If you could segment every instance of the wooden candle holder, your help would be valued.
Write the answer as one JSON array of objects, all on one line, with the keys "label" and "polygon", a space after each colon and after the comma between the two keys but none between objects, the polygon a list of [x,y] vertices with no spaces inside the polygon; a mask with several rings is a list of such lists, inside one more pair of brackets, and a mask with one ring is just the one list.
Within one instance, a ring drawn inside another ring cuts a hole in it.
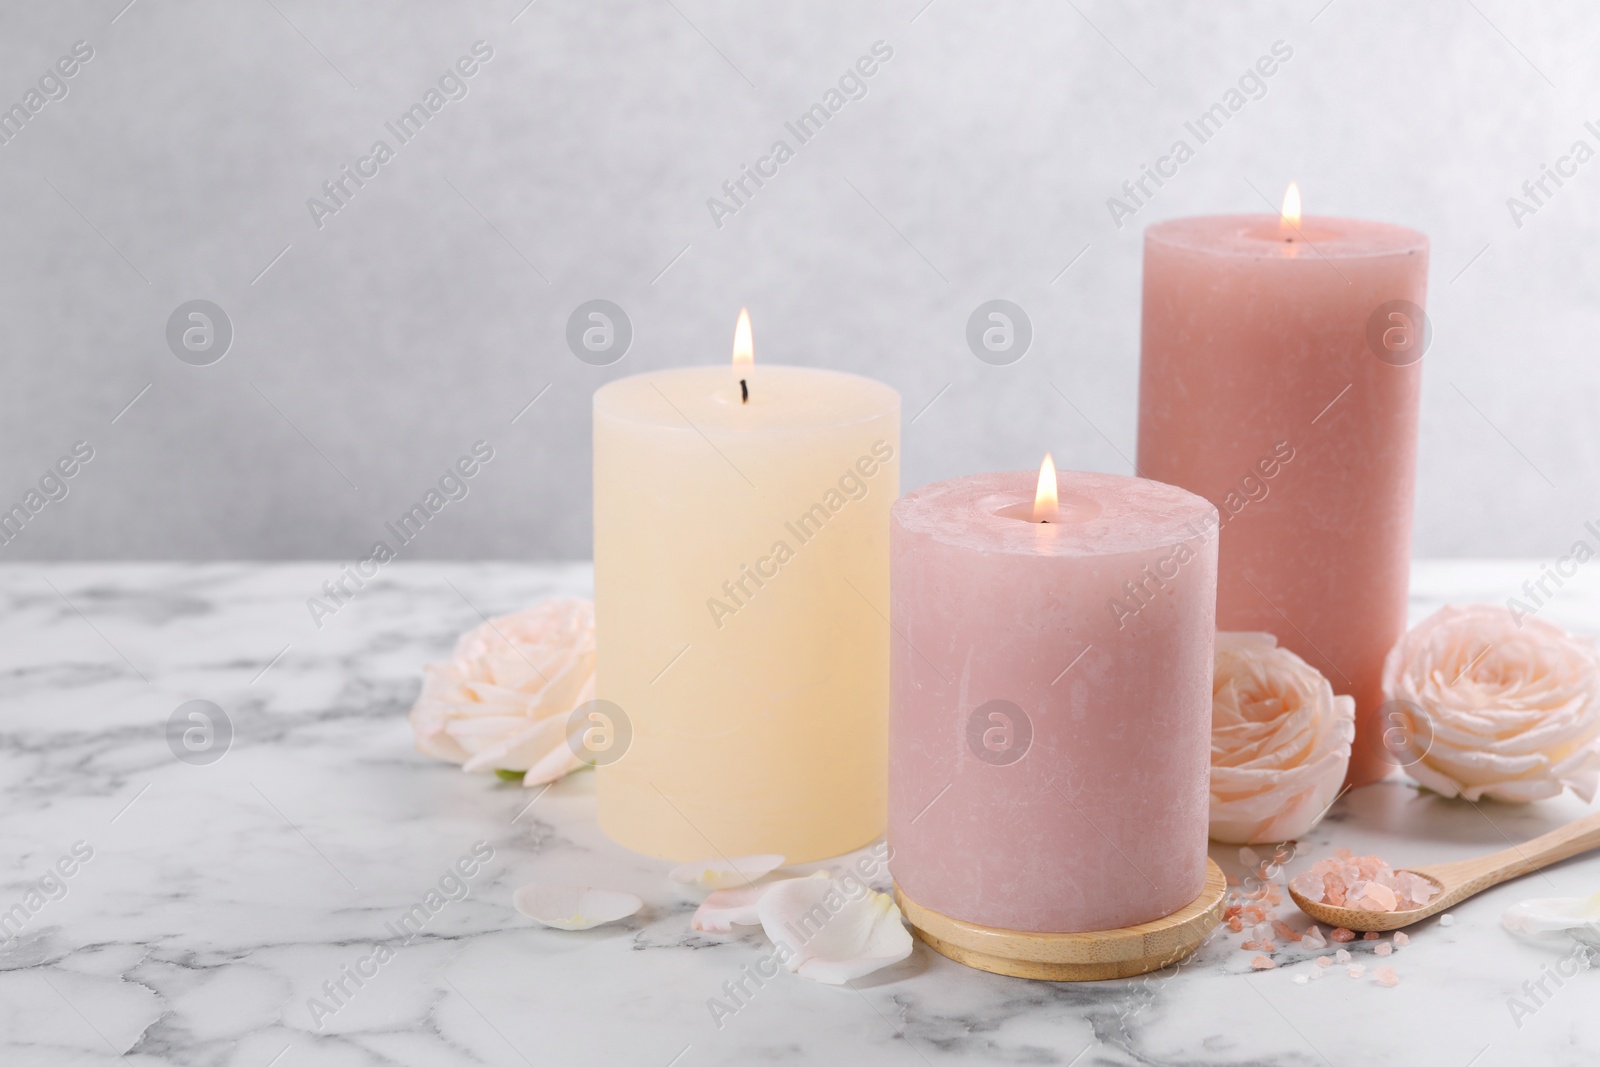
[{"label": "wooden candle holder", "polygon": [[1196,900],[1171,915],[1130,927],[1095,932],[1049,933],[992,928],[952,918],[917,904],[895,886],[894,897],[917,937],[936,951],[964,965],[998,974],[1049,981],[1097,981],[1130,977],[1168,966],[1194,952],[1221,921],[1227,888],[1222,870],[1208,857],[1204,887]]}]

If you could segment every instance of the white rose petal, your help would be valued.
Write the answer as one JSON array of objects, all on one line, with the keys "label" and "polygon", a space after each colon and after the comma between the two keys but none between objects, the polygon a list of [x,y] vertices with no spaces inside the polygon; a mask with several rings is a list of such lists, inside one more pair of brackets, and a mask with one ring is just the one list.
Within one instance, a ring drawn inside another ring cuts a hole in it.
[{"label": "white rose petal", "polygon": [[565,739],[566,720],[574,709],[594,698],[595,651],[593,605],[584,599],[547,600],[527,611],[492,619],[461,636],[449,661],[426,666],[422,691],[409,716],[420,753],[461,764],[466,771],[526,770],[524,785],[532,786],[555,780],[582,764]]},{"label": "white rose petal", "polygon": [[908,958],[912,950],[912,936],[903,924],[900,911],[888,894],[872,891],[860,883],[813,877],[775,882],[760,898],[757,908],[762,927],[790,971],[825,984],[839,985]]},{"label": "white rose petal", "polygon": [[1355,702],[1351,696],[1336,696],[1329,681],[1297,655],[1279,646],[1271,633],[1217,633],[1213,702],[1210,833],[1215,840],[1239,844],[1280,842],[1302,835],[1314,826],[1338,794],[1348,766],[1354,731]]},{"label": "white rose petal", "polygon": [[776,882],[714,891],[700,904],[691,920],[691,929],[702,932],[730,933],[732,925],[759,925],[760,921],[757,908],[760,899]]},{"label": "white rose petal", "polygon": [[1592,801],[1600,781],[1600,659],[1593,639],[1571,636],[1552,624],[1494,605],[1446,606],[1405,634],[1387,656],[1384,673],[1385,698],[1409,702],[1421,710],[1423,721],[1417,761],[1406,769],[1419,783],[1446,796],[1524,802],[1553,797],[1569,787],[1586,802]]},{"label": "white rose petal", "polygon": [[[691,928],[697,931],[725,933],[730,932],[733,925],[760,925],[758,902],[772,886],[791,879],[778,879],[714,891],[700,904],[691,920]],[[807,877],[827,879],[831,876],[825,871],[817,871]]]},{"label": "white rose petal", "polygon": [[514,895],[514,904],[520,913],[546,926],[569,931],[583,930],[631,916],[639,911],[643,903],[640,897],[625,892],[589,887],[540,883],[532,883],[519,888]]},{"label": "white rose petal", "polygon": [[759,854],[747,856],[728,858],[723,857],[683,864],[668,872],[671,880],[694,891],[707,891],[747,886],[782,866],[786,857],[776,854]]},{"label": "white rose petal", "polygon": [[1516,903],[1502,914],[1502,924],[1510,932],[1532,939],[1564,934],[1568,930],[1580,927],[1600,927],[1600,892],[1588,898],[1535,898]]}]

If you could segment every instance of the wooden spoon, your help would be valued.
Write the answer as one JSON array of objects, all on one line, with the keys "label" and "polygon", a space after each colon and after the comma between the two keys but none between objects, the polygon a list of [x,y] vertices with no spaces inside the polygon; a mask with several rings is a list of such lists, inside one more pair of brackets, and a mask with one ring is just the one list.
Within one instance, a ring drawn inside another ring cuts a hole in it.
[{"label": "wooden spoon", "polygon": [[1354,931],[1390,931],[1416,923],[1500,883],[1540,869],[1548,865],[1600,847],[1600,813],[1595,813],[1517,846],[1477,858],[1404,869],[1434,882],[1441,892],[1427,905],[1417,909],[1389,912],[1361,910],[1313,902],[1289,886],[1289,895],[1305,914],[1333,928],[1342,927]]}]

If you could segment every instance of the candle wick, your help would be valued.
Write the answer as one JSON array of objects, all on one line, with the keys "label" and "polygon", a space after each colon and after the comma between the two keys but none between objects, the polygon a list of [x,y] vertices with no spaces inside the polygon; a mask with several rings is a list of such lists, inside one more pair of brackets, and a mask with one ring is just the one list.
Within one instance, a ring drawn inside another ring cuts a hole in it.
[{"label": "candle wick", "polygon": [[740,383],[742,399],[741,403],[747,403],[749,398],[749,391],[746,379],[740,379]]}]

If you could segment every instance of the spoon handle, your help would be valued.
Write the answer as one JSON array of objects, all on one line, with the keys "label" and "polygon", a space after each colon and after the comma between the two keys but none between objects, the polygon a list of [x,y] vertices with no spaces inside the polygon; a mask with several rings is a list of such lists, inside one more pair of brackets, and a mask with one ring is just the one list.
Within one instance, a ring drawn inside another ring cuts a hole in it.
[{"label": "spoon handle", "polygon": [[1485,856],[1416,869],[1452,884],[1460,885],[1467,891],[1460,896],[1469,896],[1500,883],[1540,869],[1551,864],[1600,847],[1600,811],[1523,843]]}]

